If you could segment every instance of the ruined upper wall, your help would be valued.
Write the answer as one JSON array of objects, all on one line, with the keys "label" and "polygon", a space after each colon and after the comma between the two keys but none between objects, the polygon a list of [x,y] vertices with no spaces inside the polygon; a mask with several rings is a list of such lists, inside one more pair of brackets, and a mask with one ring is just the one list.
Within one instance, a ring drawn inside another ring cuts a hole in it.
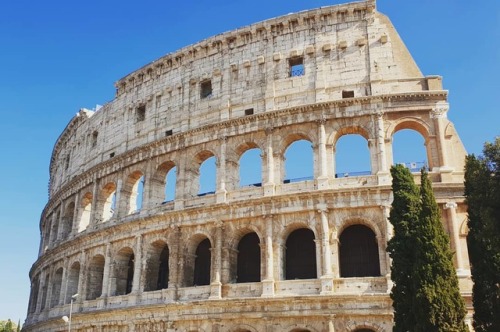
[{"label": "ruined upper wall", "polygon": [[[83,110],[69,124],[56,143],[52,157],[50,171],[50,195],[75,176],[102,162],[142,145],[156,141],[168,136],[247,115],[342,99],[441,89],[440,78],[424,78],[389,20],[375,10],[374,0],[309,10],[272,19],[215,36],[165,56],[124,77],[116,83],[117,92],[114,100],[96,112]],[[298,61],[303,64],[303,72],[291,74],[291,67]]]}]

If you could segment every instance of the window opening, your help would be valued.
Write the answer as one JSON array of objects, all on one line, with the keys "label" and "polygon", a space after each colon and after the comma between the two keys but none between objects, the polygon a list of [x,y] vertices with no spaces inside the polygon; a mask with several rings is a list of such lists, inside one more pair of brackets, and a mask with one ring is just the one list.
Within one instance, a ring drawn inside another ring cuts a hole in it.
[{"label": "window opening", "polygon": [[422,135],[418,132],[412,129],[403,129],[396,132],[393,136],[393,158],[394,164],[401,164],[410,169],[411,172],[419,172],[424,167],[428,167],[427,149],[425,141]]},{"label": "window opening", "polygon": [[176,178],[177,170],[175,166],[173,168],[169,170],[165,177],[165,193],[164,191],[165,197],[164,202],[174,201],[175,197],[176,187]]},{"label": "window opening", "polygon": [[340,277],[357,277],[380,276],[380,268],[378,246],[375,234],[371,229],[363,225],[353,225],[345,229],[340,236],[339,258],[340,264]]},{"label": "window opening", "polygon": [[312,279],[317,277],[315,238],[314,234],[310,229],[302,228],[292,232],[288,237],[286,242],[285,267],[285,276],[286,280],[301,279]]},{"label": "window opening", "polygon": [[305,74],[304,61],[303,57],[295,57],[289,59],[289,76],[291,77],[302,76]]},{"label": "window opening", "polygon": [[212,95],[212,87],[211,80],[206,80],[200,83],[200,96],[202,99],[211,97]]},{"label": "window opening", "polygon": [[215,156],[211,156],[211,157],[207,159],[200,165],[199,172],[199,189],[198,196],[202,196],[215,193],[216,183],[216,160]]},{"label": "window opening", "polygon": [[239,164],[239,183],[240,187],[249,186],[260,187],[262,179],[262,169],[261,150],[258,148],[253,148],[248,150],[240,157]]},{"label": "window opening", "polygon": [[237,283],[254,282],[260,282],[261,273],[260,269],[261,265],[260,240],[257,234],[254,232],[245,235],[240,241],[238,245],[237,272]]},{"label": "window opening", "polygon": [[146,106],[144,105],[140,105],[136,110],[136,123],[139,122],[141,122],[145,120],[146,110]]},{"label": "window opening", "polygon": [[245,112],[245,116],[252,115],[254,114],[254,109],[252,108],[248,108],[250,109],[246,109]]},{"label": "window opening", "polygon": [[354,91],[352,90],[342,90],[342,98],[354,98]]},{"label": "window opening", "polygon": [[334,170],[336,178],[371,175],[371,158],[367,140],[362,136],[358,134],[347,134],[338,139],[335,145],[335,168]]},{"label": "window opening", "polygon": [[195,257],[195,262],[193,284],[194,286],[209,285],[210,283],[211,256],[211,245],[209,239],[204,239],[198,246],[196,250]]},{"label": "window opening", "polygon": [[298,140],[289,145],[285,152],[285,168],[284,183],[299,182],[313,179],[313,151],[311,142],[304,140]]}]

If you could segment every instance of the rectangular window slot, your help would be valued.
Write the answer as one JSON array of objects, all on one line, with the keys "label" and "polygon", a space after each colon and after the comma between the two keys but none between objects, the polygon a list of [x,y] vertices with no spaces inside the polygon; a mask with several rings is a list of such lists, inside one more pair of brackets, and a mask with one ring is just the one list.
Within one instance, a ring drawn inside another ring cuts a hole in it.
[{"label": "rectangular window slot", "polygon": [[302,76],[305,74],[304,61],[303,57],[295,57],[289,59],[289,76],[292,77]]},{"label": "rectangular window slot", "polygon": [[354,98],[354,91],[352,90],[342,90],[342,96],[343,100],[345,98]]},{"label": "rectangular window slot", "polygon": [[254,109],[252,108],[248,108],[250,109],[246,109],[245,112],[245,116],[252,115],[254,114]]},{"label": "rectangular window slot", "polygon": [[165,135],[166,137],[174,135],[173,134],[173,130],[167,130],[165,133]]},{"label": "rectangular window slot", "polygon": [[136,122],[140,122],[145,120],[146,110],[146,106],[144,105],[140,106],[136,109]]},{"label": "rectangular window slot", "polygon": [[200,83],[200,96],[202,99],[207,98],[212,96],[212,89],[211,80],[206,80]]},{"label": "rectangular window slot", "polygon": [[112,158],[115,156],[115,152],[111,152],[113,153],[110,153],[109,157]]}]

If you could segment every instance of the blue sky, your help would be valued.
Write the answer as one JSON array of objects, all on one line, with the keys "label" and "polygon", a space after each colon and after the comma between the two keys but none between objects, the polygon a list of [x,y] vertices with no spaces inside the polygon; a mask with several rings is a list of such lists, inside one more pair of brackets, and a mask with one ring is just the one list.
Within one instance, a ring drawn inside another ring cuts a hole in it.
[{"label": "blue sky", "polygon": [[[24,320],[29,296],[28,272],[37,255],[39,243],[39,216],[47,200],[48,167],[51,150],[58,136],[75,113],[82,107],[92,108],[113,99],[114,81],[165,54],[213,35],[259,21],[297,11],[340,3],[338,0],[282,1],[187,0],[178,2],[145,0],[69,1],[55,0],[39,1],[18,0],[0,2],[0,150],[1,154],[0,172],[5,177],[0,192],[0,223],[2,239],[0,243],[0,319]],[[500,73],[500,1],[437,0],[406,1],[378,0],[378,10],[388,15],[425,75],[443,75],[445,88],[450,90],[450,118],[454,123],[468,152],[480,153],[484,142],[500,134],[500,117],[497,99],[500,92],[498,77]]]}]

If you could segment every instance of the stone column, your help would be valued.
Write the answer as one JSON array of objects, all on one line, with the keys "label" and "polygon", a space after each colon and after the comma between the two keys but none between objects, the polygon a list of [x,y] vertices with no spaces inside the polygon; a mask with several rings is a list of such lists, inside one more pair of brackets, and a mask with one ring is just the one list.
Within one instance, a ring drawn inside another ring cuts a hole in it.
[{"label": "stone column", "polygon": [[378,181],[379,185],[383,185],[391,183],[390,173],[388,167],[387,155],[386,148],[385,140],[384,121],[383,117],[384,113],[382,112],[377,112],[376,115],[377,119],[377,123],[376,127],[377,131],[377,139],[376,137],[377,145],[377,151],[378,171],[377,176],[378,174]]},{"label": "stone column", "polygon": [[59,295],[58,305],[63,305],[65,301],[67,291],[68,275],[69,265],[69,259],[66,257],[63,262],[63,273],[61,282],[60,297]]},{"label": "stone column", "polygon": [[109,288],[110,275],[111,261],[111,245],[109,242],[106,246],[105,253],[105,263],[103,272],[103,276],[102,289],[101,296],[102,298],[106,298],[108,296]]},{"label": "stone column", "polygon": [[272,231],[273,223],[273,215],[269,216],[265,216],[265,266],[266,274],[264,280],[262,280],[263,291],[262,292],[262,297],[273,297],[275,293],[274,290],[274,280],[273,245],[273,229]]},{"label": "stone column", "polygon": [[449,173],[453,171],[453,170],[450,166],[447,153],[447,150],[444,129],[445,131],[444,123],[447,116],[447,112],[449,109],[448,103],[444,102],[438,102],[434,108],[431,113],[431,117],[434,121],[437,137],[437,146],[439,153],[439,157],[440,161],[439,170],[442,173]]},{"label": "stone column", "polygon": [[334,226],[332,229],[332,236],[331,234],[332,239],[331,244],[332,258],[332,266],[333,266],[332,270],[333,278],[338,278],[340,277],[339,254],[339,245],[338,232],[336,227]]},{"label": "stone column", "polygon": [[327,160],[326,141],[326,137],[325,126],[326,120],[322,119],[318,121],[318,135],[319,139],[318,146],[318,160],[319,168],[318,166],[317,189],[324,189],[328,188]]},{"label": "stone column", "polygon": [[333,292],[333,276],[331,260],[331,250],[329,238],[330,234],[327,213],[327,209],[325,205],[321,204],[318,208],[318,212],[320,216],[321,232],[321,248],[323,259],[321,263],[322,267],[321,284],[321,294],[329,294]]},{"label": "stone column", "polygon": [[[393,286],[393,282],[391,278],[391,269],[392,261],[387,250],[387,243],[393,236],[393,226],[389,221],[390,211],[391,207],[387,205],[381,205],[380,207],[382,210],[382,215],[384,219],[386,227],[385,242],[385,265],[386,274],[385,275],[387,282],[387,292],[390,293]],[[382,268],[381,271],[382,274]]]},{"label": "stone column", "polygon": [[135,244],[134,271],[132,287],[132,291],[131,289],[132,294],[136,294],[140,292],[141,273],[142,253],[142,237],[143,236],[139,235],[135,237]]},{"label": "stone column", "polygon": [[64,217],[65,212],[64,203],[63,201],[60,202],[59,215],[59,219],[57,220],[58,224],[58,230],[56,238],[56,240],[59,239],[64,240],[63,238],[63,234],[64,224],[66,221],[66,219]]},{"label": "stone column", "polygon": [[274,195],[275,189],[275,167],[273,147],[273,128],[266,128],[265,133],[266,131],[267,142],[265,156],[266,154],[266,170],[265,174],[267,175],[264,181],[263,187],[264,187],[264,196],[270,196]]},{"label": "stone column", "polygon": [[39,279],[39,283],[38,296],[36,300],[35,311],[35,313],[40,313],[42,305],[42,300],[44,296],[44,292],[46,277],[46,271],[42,271],[40,274]]},{"label": "stone column", "polygon": [[[78,278],[77,294],[80,294],[79,295],[76,300],[77,303],[81,303],[86,297],[86,291],[85,287],[89,287],[87,286],[89,285],[86,286],[86,280],[85,280],[87,276],[86,274],[88,269],[88,263],[86,260],[86,253],[83,249],[80,254],[79,263],[80,261],[79,280]],[[73,295],[75,294],[70,294]]]},{"label": "stone column", "polygon": [[222,203],[226,201],[227,192],[226,187],[226,145],[227,137],[223,136],[219,138],[220,146],[220,158],[218,158],[217,176],[216,203]]},{"label": "stone column", "polygon": [[450,227],[451,236],[451,240],[452,246],[455,251],[456,267],[459,274],[464,272],[463,260],[462,253],[462,249],[460,241],[459,228],[458,222],[456,214],[457,204],[454,202],[446,202],[445,207],[448,213],[448,219]]},{"label": "stone column", "polygon": [[218,221],[215,225],[216,229],[215,244],[215,250],[211,250],[214,255],[214,266],[212,270],[213,272],[210,285],[211,293],[209,299],[221,299],[221,282],[220,280],[222,260],[221,261],[222,247],[223,225],[222,221]]},{"label": "stone column", "polygon": [[112,217],[110,218],[116,219],[122,216],[128,215],[128,211],[125,211],[125,207],[129,207],[129,202],[126,202],[122,200],[122,195],[123,181],[120,177],[117,181],[116,185],[115,200],[115,210]]},{"label": "stone column", "polygon": [[79,193],[78,191],[75,195],[75,201],[74,199],[75,204],[73,214],[73,218],[71,221],[71,227],[69,231],[68,238],[78,233],[78,222],[80,218],[79,214],[78,214],[81,203],[79,200]]},{"label": "stone column", "polygon": [[44,307],[45,310],[50,310],[51,306],[52,294],[53,283],[54,273],[54,268],[55,267],[51,266],[48,273],[49,275],[46,296]]},{"label": "stone column", "polygon": [[99,222],[99,220],[97,220],[101,218],[102,211],[98,212],[98,197],[99,195],[98,180],[94,177],[92,194],[91,213],[90,219],[88,227],[96,226]]}]

